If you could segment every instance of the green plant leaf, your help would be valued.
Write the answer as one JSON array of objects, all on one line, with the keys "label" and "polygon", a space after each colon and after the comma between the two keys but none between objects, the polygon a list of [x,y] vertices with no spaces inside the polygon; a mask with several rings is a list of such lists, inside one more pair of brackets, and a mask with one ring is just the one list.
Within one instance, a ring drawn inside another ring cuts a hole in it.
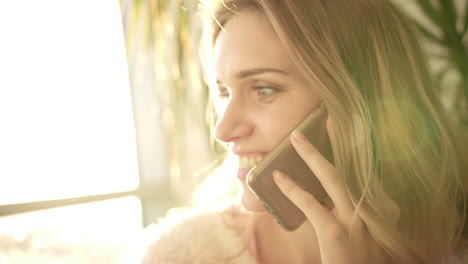
[{"label": "green plant leaf", "polygon": [[447,19],[451,22],[451,24],[455,25],[456,21],[457,15],[453,0],[439,0],[442,12]]},{"label": "green plant leaf", "polygon": [[440,19],[438,14],[436,10],[429,0],[416,0],[419,5],[419,6],[433,23],[437,25],[440,25]]},{"label": "green plant leaf", "polygon": [[427,53],[429,54],[430,58],[435,59],[445,60],[445,61],[449,59],[449,54],[440,53],[432,52]]},{"label": "green plant leaf", "polygon": [[462,34],[462,38],[467,32],[468,30],[468,2],[466,5],[465,3],[464,17],[465,17],[463,30],[461,36]]},{"label": "green plant leaf", "polygon": [[452,65],[448,64],[443,67],[436,73],[435,72],[434,77],[436,81],[439,86],[439,90],[441,88],[443,79],[448,72],[453,69]]},{"label": "green plant leaf", "polygon": [[430,40],[438,44],[443,46],[447,46],[445,42],[441,39],[437,37],[431,32],[423,26],[418,22],[413,19],[412,19],[414,24],[425,37]]},{"label": "green plant leaf", "polygon": [[439,0],[439,1],[441,8],[441,17],[442,15],[441,24],[439,24],[443,27],[449,42],[456,42],[460,37],[458,33],[456,28],[457,14],[454,5],[453,0]]}]

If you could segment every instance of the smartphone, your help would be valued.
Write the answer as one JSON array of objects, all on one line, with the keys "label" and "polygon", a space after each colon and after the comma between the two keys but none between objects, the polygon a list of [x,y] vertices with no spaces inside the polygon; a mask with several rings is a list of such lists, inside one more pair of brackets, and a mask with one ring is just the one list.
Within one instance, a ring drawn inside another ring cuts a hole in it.
[{"label": "smartphone", "polygon": [[[289,231],[296,230],[306,219],[304,213],[287,198],[280,190],[274,181],[272,174],[273,170],[278,170],[286,174],[297,184],[302,188],[313,195],[319,202],[323,202],[327,194],[320,182],[296,151],[290,142],[290,132],[279,144],[274,150],[266,155],[263,160],[252,169],[247,176],[247,185],[264,204],[265,208],[274,216],[279,224]],[[326,127],[327,113],[324,103],[321,103],[303,120],[291,131],[298,130],[302,132],[321,153],[328,160],[333,163],[333,157],[332,150]]]}]

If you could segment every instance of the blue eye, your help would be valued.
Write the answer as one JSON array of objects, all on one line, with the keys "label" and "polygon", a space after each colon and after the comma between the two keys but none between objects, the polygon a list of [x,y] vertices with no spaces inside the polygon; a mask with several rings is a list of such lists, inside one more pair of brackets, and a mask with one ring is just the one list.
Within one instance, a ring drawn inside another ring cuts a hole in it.
[{"label": "blue eye", "polygon": [[273,87],[265,86],[258,86],[253,88],[257,91],[257,95],[262,98],[266,98],[274,94],[278,89]]}]

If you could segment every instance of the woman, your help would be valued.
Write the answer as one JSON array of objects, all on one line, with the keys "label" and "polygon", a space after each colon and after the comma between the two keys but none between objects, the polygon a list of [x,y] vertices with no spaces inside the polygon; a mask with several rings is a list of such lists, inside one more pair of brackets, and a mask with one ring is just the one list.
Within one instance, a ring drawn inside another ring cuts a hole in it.
[{"label": "woman", "polygon": [[[230,209],[223,212],[195,212],[177,222],[167,221],[158,227],[158,235],[146,254],[145,263],[321,263],[325,264],[366,263],[453,263],[454,247],[461,244],[466,202],[466,137],[443,109],[434,91],[426,62],[414,30],[407,19],[386,0],[230,0],[212,4],[211,42],[212,65],[210,83],[220,99],[217,104],[219,117],[215,132],[216,138],[229,146],[229,151],[239,159],[238,178],[242,186],[241,209]],[[245,180],[248,171],[280,142],[302,119],[323,101],[328,113],[327,129],[333,148],[333,164],[326,160],[302,134],[293,131],[290,140],[296,150],[321,182],[332,202],[331,206],[323,205],[279,171],[274,172],[275,182],[287,197],[303,211],[308,219],[296,231],[288,232],[278,225],[247,186]]]}]

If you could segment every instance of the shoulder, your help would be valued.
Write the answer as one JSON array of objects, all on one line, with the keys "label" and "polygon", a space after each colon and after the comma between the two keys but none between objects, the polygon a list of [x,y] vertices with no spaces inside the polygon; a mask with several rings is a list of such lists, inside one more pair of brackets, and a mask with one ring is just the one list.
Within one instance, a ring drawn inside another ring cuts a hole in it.
[{"label": "shoulder", "polygon": [[172,263],[242,263],[256,263],[253,257],[248,250],[248,235],[246,231],[249,222],[247,218],[241,215],[236,208],[232,207],[221,210],[203,209],[178,210],[174,210],[166,217],[157,224],[148,227],[145,231],[145,235],[148,239],[147,247],[142,260],[141,264]]}]

